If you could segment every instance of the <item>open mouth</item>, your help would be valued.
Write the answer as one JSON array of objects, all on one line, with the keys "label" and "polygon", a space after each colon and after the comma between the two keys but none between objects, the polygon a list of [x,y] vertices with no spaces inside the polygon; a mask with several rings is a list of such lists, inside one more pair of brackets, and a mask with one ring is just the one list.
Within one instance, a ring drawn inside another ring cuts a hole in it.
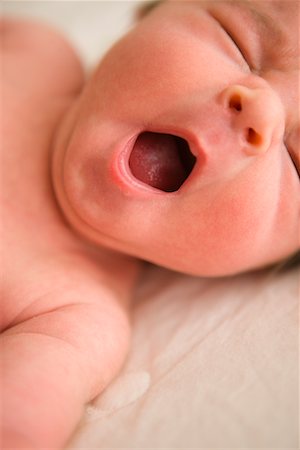
[{"label": "open mouth", "polygon": [[187,141],[177,136],[170,134],[147,132],[143,132],[137,138],[135,142],[129,158],[129,167],[131,172],[134,177],[145,184],[165,192],[175,192],[180,188],[190,175],[196,162],[196,158],[191,152]]}]

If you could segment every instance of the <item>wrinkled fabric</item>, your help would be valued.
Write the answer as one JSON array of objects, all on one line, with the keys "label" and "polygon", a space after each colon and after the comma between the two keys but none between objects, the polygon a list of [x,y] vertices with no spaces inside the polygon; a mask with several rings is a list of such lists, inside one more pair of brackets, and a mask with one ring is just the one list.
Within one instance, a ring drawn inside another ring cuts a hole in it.
[{"label": "wrinkled fabric", "polygon": [[71,442],[69,448],[181,448],[296,448],[298,444],[298,320],[299,270],[280,273],[265,271],[221,279],[204,279],[177,274],[166,270],[150,266],[146,269],[136,293],[133,320],[133,343],[127,362],[122,372],[112,385],[88,407],[78,431]]}]

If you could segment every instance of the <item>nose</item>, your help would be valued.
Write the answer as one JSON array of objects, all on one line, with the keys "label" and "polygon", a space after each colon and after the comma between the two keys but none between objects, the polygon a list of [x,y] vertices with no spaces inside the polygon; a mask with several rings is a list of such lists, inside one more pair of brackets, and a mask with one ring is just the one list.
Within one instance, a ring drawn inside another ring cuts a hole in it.
[{"label": "nose", "polygon": [[240,85],[234,85],[227,88],[223,93],[224,106],[229,112],[231,125],[238,135],[244,151],[250,155],[261,154],[267,151],[270,147],[273,141],[283,135],[284,123],[283,106],[278,95],[269,88],[266,87],[252,88]]}]

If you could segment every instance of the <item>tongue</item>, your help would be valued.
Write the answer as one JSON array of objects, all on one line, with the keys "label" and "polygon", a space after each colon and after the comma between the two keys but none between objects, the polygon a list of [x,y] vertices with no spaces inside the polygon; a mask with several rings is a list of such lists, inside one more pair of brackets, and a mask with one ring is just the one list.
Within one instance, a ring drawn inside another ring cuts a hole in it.
[{"label": "tongue", "polygon": [[140,135],[137,139],[134,146],[129,159],[129,164],[132,174],[141,181],[155,188],[168,192],[176,191],[182,184],[186,177],[186,171],[181,160],[178,148],[178,144],[175,137],[171,135],[147,132]]}]

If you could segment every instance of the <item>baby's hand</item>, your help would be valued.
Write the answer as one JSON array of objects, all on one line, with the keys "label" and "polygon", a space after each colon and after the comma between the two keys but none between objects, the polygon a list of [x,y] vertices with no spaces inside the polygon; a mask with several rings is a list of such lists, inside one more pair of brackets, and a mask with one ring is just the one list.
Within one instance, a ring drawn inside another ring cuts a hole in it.
[{"label": "baby's hand", "polygon": [[118,371],[126,354],[130,332],[128,316],[130,290],[136,273],[136,263],[132,260],[105,250],[97,250],[82,242],[65,222],[54,199],[50,176],[51,143],[56,126],[65,110],[74,100],[82,84],[82,74],[78,62],[70,49],[58,35],[39,25],[5,21],[0,26],[4,67],[2,83],[5,115],[1,120],[2,145],[2,164],[1,215],[4,233],[4,279],[2,283],[1,326],[1,381],[3,413],[1,419],[2,448],[61,448],[80,419],[85,404],[104,388]]}]

